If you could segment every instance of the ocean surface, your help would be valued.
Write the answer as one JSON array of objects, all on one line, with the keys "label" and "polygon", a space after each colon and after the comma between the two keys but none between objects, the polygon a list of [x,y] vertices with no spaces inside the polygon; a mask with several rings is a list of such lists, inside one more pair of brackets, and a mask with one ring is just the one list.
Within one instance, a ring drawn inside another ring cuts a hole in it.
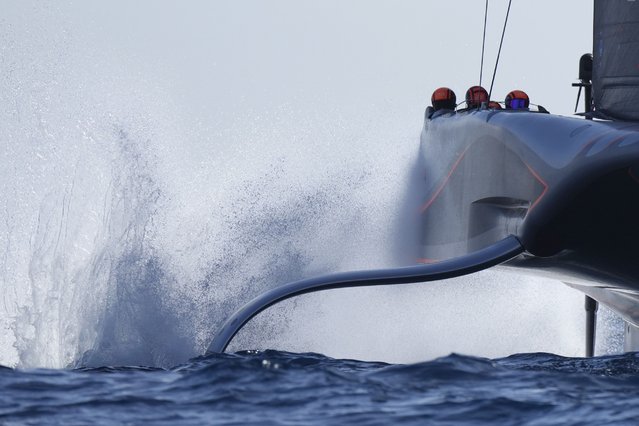
[{"label": "ocean surface", "polygon": [[143,367],[106,367],[65,370],[38,369],[22,370],[0,369],[0,425],[49,424],[79,425],[90,424],[170,424],[343,425],[431,424],[454,425],[506,424],[511,425],[634,425],[639,417],[639,353],[583,359],[563,357],[545,353],[518,354],[494,360],[453,354],[427,362],[410,364],[392,364],[331,358],[315,353],[295,353],[272,351],[247,351],[195,358],[183,364],[167,369]]}]

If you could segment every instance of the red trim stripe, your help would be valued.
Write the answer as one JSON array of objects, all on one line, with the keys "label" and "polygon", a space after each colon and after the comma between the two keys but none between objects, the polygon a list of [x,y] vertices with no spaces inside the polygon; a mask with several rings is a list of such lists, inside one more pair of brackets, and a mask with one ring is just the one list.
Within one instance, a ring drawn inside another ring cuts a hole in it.
[{"label": "red trim stripe", "polygon": [[448,182],[450,178],[464,157],[469,147],[467,147],[458,158],[453,165],[451,169],[440,185],[430,199],[423,204],[420,209],[420,213],[423,214],[433,203],[442,191]]},{"label": "red trim stripe", "polygon": [[546,194],[549,188],[547,184],[540,176],[531,166],[526,163],[524,163],[528,169],[544,188],[544,189],[540,195],[533,203],[529,209],[527,213],[527,214],[531,212]]}]

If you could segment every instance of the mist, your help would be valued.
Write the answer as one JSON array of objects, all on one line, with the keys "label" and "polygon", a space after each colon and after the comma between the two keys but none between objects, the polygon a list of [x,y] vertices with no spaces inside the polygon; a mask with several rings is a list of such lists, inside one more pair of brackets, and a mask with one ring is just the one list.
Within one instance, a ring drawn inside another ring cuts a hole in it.
[{"label": "mist", "polygon": [[[133,364],[171,366],[203,353],[216,330],[235,309],[266,289],[296,279],[337,271],[386,267],[410,262],[410,250],[398,236],[409,235],[412,181],[424,111],[435,88],[446,84],[461,98],[467,87],[478,83],[484,6],[476,2],[390,1],[287,1],[93,2],[3,1],[0,30],[0,141],[3,145],[0,223],[0,289],[0,364],[21,367],[55,367]],[[321,352],[333,356],[409,363],[456,351],[479,356],[499,356],[515,352],[540,350],[578,356],[583,350],[583,297],[563,285],[489,271],[476,276],[429,285],[324,293],[296,299],[262,314],[234,343],[233,349],[266,348]],[[572,114],[576,94],[570,83],[576,78],[578,57],[591,49],[591,9],[576,1],[561,3],[545,1],[513,5],[493,92],[498,100],[513,88],[523,89],[553,113]],[[491,1],[484,76],[491,77],[506,4]]]}]

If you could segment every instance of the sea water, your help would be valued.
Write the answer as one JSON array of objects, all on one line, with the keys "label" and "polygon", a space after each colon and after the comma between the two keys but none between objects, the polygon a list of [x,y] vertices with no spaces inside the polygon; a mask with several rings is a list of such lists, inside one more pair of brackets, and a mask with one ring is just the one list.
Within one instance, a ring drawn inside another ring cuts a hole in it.
[{"label": "sea water", "polygon": [[[415,257],[415,221],[424,179],[416,167],[425,96],[418,83],[427,79],[398,50],[400,41],[408,53],[423,46],[404,24],[390,34],[379,33],[391,11],[411,23],[420,4],[379,9],[367,23],[353,23],[364,3],[337,14],[338,3],[200,4],[195,8],[120,3],[91,5],[68,2],[7,2],[0,26],[0,291],[0,381],[0,416],[6,424],[167,423],[327,423],[450,422],[577,423],[589,420],[625,422],[633,413],[629,390],[634,380],[635,355],[614,356],[621,346],[618,319],[603,309],[599,324],[598,359],[583,359],[583,296],[562,284],[491,271],[438,283],[328,292],[294,299],[263,312],[235,338],[227,355],[203,356],[215,332],[229,315],[259,293],[292,280],[331,272],[411,264]],[[331,20],[331,30],[316,21],[318,17]]]},{"label": "sea water", "polygon": [[261,352],[252,351],[196,358],[168,369],[144,367],[104,367],[69,370],[0,370],[0,421],[4,424],[189,424],[251,424],[282,425],[309,424],[373,424],[455,424],[579,425],[583,423],[633,425],[639,415],[637,388],[639,361],[637,353],[588,359],[563,357],[545,353],[522,354],[493,360],[453,354],[427,362],[404,365],[330,358],[315,353]]}]

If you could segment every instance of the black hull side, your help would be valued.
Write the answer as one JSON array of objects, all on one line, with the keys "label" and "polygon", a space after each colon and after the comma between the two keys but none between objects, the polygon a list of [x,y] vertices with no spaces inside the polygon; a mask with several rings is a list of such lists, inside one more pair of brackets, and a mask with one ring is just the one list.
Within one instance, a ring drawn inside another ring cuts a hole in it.
[{"label": "black hull side", "polygon": [[[483,110],[466,113],[445,115],[426,121],[421,137],[421,157],[429,186],[420,211],[422,226],[422,262],[433,262],[466,254],[514,234],[519,238],[528,254],[509,264],[541,272],[571,284],[605,302],[611,291],[621,291],[635,299],[639,293],[639,148],[639,124],[594,121],[529,112],[493,111]],[[639,323],[639,314],[631,322]]]}]

